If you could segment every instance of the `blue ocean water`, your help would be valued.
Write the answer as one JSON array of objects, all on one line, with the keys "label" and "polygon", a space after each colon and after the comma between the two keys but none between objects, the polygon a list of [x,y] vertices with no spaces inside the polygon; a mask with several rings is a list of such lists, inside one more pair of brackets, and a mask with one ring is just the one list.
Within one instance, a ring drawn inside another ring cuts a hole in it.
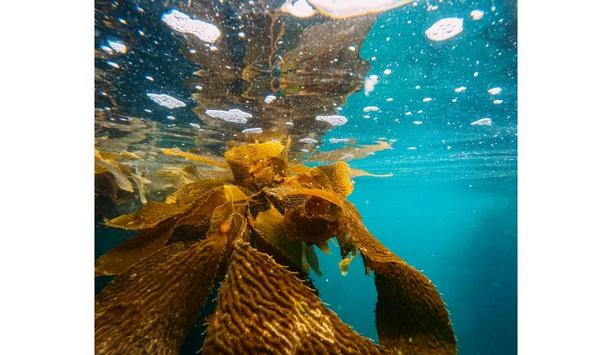
[{"label": "blue ocean water", "polygon": [[[407,6],[381,15],[369,33],[361,52],[362,57],[371,60],[370,74],[378,75],[380,81],[368,97],[362,91],[351,96],[341,112],[348,117],[360,117],[327,134],[334,138],[352,137],[360,141],[372,141],[379,137],[396,140],[391,151],[384,151],[362,161],[355,161],[352,166],[381,174],[392,173],[392,178],[357,177],[355,191],[349,198],[360,212],[368,228],[391,250],[432,279],[448,306],[456,335],[460,354],[516,354],[517,328],[517,293],[516,96],[516,3],[512,1],[453,1],[439,3],[439,9],[432,12]],[[359,332],[376,340],[374,313],[376,294],[372,276],[366,277],[360,260],[351,264],[348,277],[338,276],[336,250],[334,257],[321,256],[326,273],[323,277],[314,279],[324,301]],[[447,16],[464,18],[464,31],[449,42],[431,43],[422,33],[436,21]],[[486,12],[482,20],[473,22],[468,15],[474,8]],[[469,123],[485,117],[492,118],[492,126],[473,126]],[[486,92],[495,86],[503,89],[495,98]],[[365,106],[376,106],[380,111],[363,113]],[[321,149],[332,149],[334,144],[326,144]],[[467,87],[459,94],[453,89]],[[503,100],[502,104],[494,104],[492,100]],[[391,69],[389,76],[384,74],[385,69]]]},{"label": "blue ocean water", "polygon": [[[461,354],[516,354],[517,224],[516,172],[517,80],[516,60],[516,1],[483,0],[479,1],[421,1],[381,14],[370,30],[360,51],[360,56],[370,62],[369,75],[378,75],[379,82],[367,97],[363,90],[350,95],[340,112],[349,119],[347,124],[329,131],[319,149],[323,151],[338,148],[329,138],[347,138],[365,144],[384,138],[392,143],[393,149],[379,152],[365,159],[351,161],[351,166],[380,174],[394,174],[387,178],[355,177],[355,190],[349,199],[359,210],[368,229],[387,247],[429,277],[437,287],[448,307]],[[169,9],[162,4],[138,6],[139,2],[127,2],[116,7],[134,31],[129,53],[116,62],[127,69],[114,81],[121,94],[117,98],[127,113],[162,121],[170,113],[152,104],[144,94],[154,89],[187,100],[192,92],[184,83],[197,68],[180,55],[180,45],[170,31],[159,24],[159,16]],[[319,254],[323,276],[311,275],[323,301],[358,332],[377,340],[374,318],[376,292],[372,276],[366,276],[360,258],[353,260],[347,276],[341,276],[338,270],[339,250],[331,244],[331,255]],[[423,33],[435,22],[446,17],[463,18],[463,31],[452,39],[437,43],[428,40]],[[96,257],[130,235],[98,226],[96,234]],[[199,121],[189,106],[172,112],[178,125]],[[105,29],[96,35],[97,47],[126,36]],[[201,343],[197,327],[189,338],[183,353],[193,353]],[[471,20],[470,12],[481,9],[485,14],[481,20]],[[492,125],[471,125],[482,118],[489,118]],[[377,106],[377,111],[363,112],[366,106]],[[496,96],[487,92],[492,88],[502,89]],[[104,61],[96,66],[109,66]],[[154,83],[145,76],[154,76]],[[99,289],[106,281],[100,280]]]}]

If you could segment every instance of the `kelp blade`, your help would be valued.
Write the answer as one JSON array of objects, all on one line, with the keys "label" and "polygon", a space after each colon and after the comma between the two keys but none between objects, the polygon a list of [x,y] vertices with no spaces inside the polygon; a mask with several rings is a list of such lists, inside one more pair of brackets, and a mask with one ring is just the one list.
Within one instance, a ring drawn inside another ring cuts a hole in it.
[{"label": "kelp blade", "polygon": [[315,293],[296,278],[295,274],[278,264],[269,256],[256,250],[245,243],[238,243],[233,252],[226,277],[219,294],[217,308],[211,320],[205,342],[202,350],[203,354],[290,353],[341,353],[374,354],[383,352],[374,343],[354,332],[333,313],[322,305]]},{"label": "kelp blade", "polygon": [[119,276],[96,296],[95,334],[96,354],[140,354],[151,353],[178,354],[187,333],[212,288],[219,262],[226,245],[224,238],[209,238],[189,247],[184,243],[175,243],[158,251],[129,268],[125,274]]}]

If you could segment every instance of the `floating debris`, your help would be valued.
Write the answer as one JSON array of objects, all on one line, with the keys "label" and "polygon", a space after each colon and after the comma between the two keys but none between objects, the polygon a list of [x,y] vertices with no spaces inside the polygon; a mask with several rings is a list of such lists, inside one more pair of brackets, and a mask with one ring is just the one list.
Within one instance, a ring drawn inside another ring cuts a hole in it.
[{"label": "floating debris", "polygon": [[498,105],[504,102],[502,101],[504,100],[497,99],[495,100],[493,100],[493,104]]},{"label": "floating debris", "polygon": [[369,97],[370,92],[372,92],[377,84],[379,79],[377,75],[369,75],[365,80],[364,85],[365,95]]},{"label": "floating debris", "polygon": [[376,106],[367,106],[363,108],[363,112],[374,112],[379,111],[379,108]]},{"label": "floating debris", "polygon": [[348,268],[355,255],[353,254],[349,254],[349,255],[341,260],[338,264],[340,272],[342,276],[346,276],[348,273]]},{"label": "floating debris", "polygon": [[461,86],[461,87],[456,88],[455,87],[454,92],[459,93],[460,93],[464,92],[467,88],[465,86]]},{"label": "floating debris", "polygon": [[348,120],[345,116],[337,115],[320,115],[315,118],[317,121],[321,121],[326,122],[334,126],[338,126],[346,124]]},{"label": "floating debris", "polygon": [[470,123],[470,125],[475,126],[490,126],[492,125],[492,121],[491,118],[483,118],[478,120],[477,120]]},{"label": "floating debris", "polygon": [[470,12],[470,17],[474,20],[476,21],[482,19],[484,15],[484,12],[480,10],[474,10]]},{"label": "floating debris", "polygon": [[488,90],[488,94],[491,95],[499,95],[497,94],[501,93],[502,89],[499,87],[494,87],[496,88],[492,88]]},{"label": "floating debris", "polygon": [[175,9],[162,16],[162,21],[174,30],[183,33],[192,34],[202,41],[208,43],[214,43],[219,37],[221,33],[217,27],[209,23],[199,20],[192,19],[187,15]]},{"label": "floating debris", "polygon": [[242,133],[249,134],[259,134],[263,133],[263,129],[258,127],[254,128],[248,128],[241,131]]},{"label": "floating debris", "polygon": [[382,12],[396,8],[412,2],[414,0],[379,0],[375,1],[369,0],[308,0],[308,2],[324,15],[333,18],[345,18],[377,13]]},{"label": "floating debris", "polygon": [[185,103],[171,96],[164,94],[159,94],[147,93],[147,96],[156,103],[162,106],[172,109],[184,107],[187,105]]},{"label": "floating debris", "polygon": [[150,81],[154,81],[154,78],[150,76],[145,76],[146,79]]},{"label": "floating debris", "polygon": [[238,123],[242,124],[247,123],[247,119],[252,118],[252,115],[239,109],[231,109],[227,111],[219,110],[205,110],[205,114],[213,118],[217,118],[223,120],[227,122]]},{"label": "floating debris", "polygon": [[306,18],[311,17],[316,14],[316,11],[310,6],[306,0],[298,0],[294,2],[293,0],[288,0],[281,6],[281,12],[287,13],[295,17],[302,18]]},{"label": "floating debris", "polygon": [[461,33],[463,30],[463,18],[445,18],[440,20],[433,24],[430,28],[425,31],[427,38],[433,41],[444,41],[454,37]]},{"label": "floating debris", "polygon": [[432,98],[428,97],[425,98],[424,97],[422,101],[425,102],[423,103],[430,102],[432,101]]}]

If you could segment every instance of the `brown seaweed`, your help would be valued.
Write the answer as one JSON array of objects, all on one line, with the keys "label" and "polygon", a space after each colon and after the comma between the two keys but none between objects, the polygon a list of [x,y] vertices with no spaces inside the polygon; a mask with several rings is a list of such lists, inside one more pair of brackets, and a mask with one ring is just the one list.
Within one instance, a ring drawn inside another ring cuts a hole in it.
[{"label": "brown seaweed", "polygon": [[[301,163],[301,138],[320,139],[332,126],[316,119],[316,115],[334,115],[350,94],[360,89],[369,66],[359,55],[360,46],[375,18],[375,14],[339,19],[320,15],[298,20],[280,10],[285,0],[229,1],[191,1],[172,4],[193,16],[216,26],[223,33],[212,47],[189,35],[182,36],[184,56],[200,68],[190,82],[207,89],[192,94],[202,130],[168,126],[155,121],[121,116],[110,75],[99,69],[96,74],[97,100],[107,102],[109,107],[96,112],[96,206],[103,203],[115,211],[101,213],[108,227],[133,231],[137,234],[96,260],[96,275],[114,275],[114,280],[96,296],[95,323],[96,354],[178,354],[184,340],[218,281],[220,285],[215,310],[206,320],[207,333],[202,346],[203,354],[294,353],[364,353],[455,354],[456,346],[451,323],[442,299],[429,279],[384,247],[365,227],[357,210],[345,199],[353,190],[352,176],[375,176],[363,170],[352,169],[345,161],[362,158],[392,147],[386,140],[373,145],[352,145],[335,151],[314,153],[309,159],[332,164],[309,168]],[[377,291],[376,322],[380,345],[358,334],[323,304],[308,277],[308,270],[321,274],[315,248],[328,252],[327,243],[334,238],[341,247],[339,270],[344,275],[358,254],[368,270],[374,272]],[[260,127],[264,132],[255,137],[239,132],[245,127],[206,116],[207,109],[227,110],[238,106],[252,114],[248,127]],[[238,138],[220,155],[228,134]],[[121,25],[107,19],[97,25],[120,29]],[[96,3],[97,11],[108,12],[107,6]],[[266,95],[275,95],[274,102],[264,102]],[[236,55],[239,46],[245,47],[242,55]],[[246,41],[237,43],[240,32]]]},{"label": "brown seaweed", "polygon": [[[232,181],[204,180],[184,185],[162,202],[146,205],[138,211],[107,221],[108,226],[138,230],[140,234],[98,259],[97,271],[101,274],[117,274],[116,278],[96,298],[96,352],[105,354],[154,353],[177,354],[184,339],[216,281],[221,281],[216,309],[210,318],[202,353],[385,353],[456,354],[455,340],[447,311],[441,298],[430,280],[383,246],[364,226],[356,209],[345,198],[352,190],[349,166],[344,162],[313,168],[288,169],[288,140],[238,145],[228,150],[225,157],[234,177]],[[324,247],[331,238],[336,238],[341,248],[340,272],[345,273],[352,258],[360,254],[367,269],[374,272],[377,291],[376,322],[381,344],[376,344],[352,330],[322,303],[306,278],[308,268],[320,273],[312,246]]]}]

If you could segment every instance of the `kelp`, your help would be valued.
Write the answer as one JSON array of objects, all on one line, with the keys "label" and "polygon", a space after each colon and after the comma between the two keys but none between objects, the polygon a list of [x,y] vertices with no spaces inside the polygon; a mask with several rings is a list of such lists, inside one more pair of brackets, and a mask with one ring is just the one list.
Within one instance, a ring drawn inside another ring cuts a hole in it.
[{"label": "kelp", "polygon": [[384,140],[379,140],[377,143],[368,145],[352,145],[337,149],[314,154],[308,159],[311,161],[327,162],[342,161],[348,161],[367,157],[377,152],[392,149],[392,144]]},{"label": "kelp", "polygon": [[[220,282],[215,309],[205,320],[206,334],[201,351],[205,354],[232,353],[387,353],[456,354],[455,340],[447,310],[430,280],[384,247],[365,227],[356,209],[346,199],[354,189],[351,177],[376,175],[350,167],[346,162],[392,148],[390,143],[382,140],[372,145],[352,145],[337,150],[312,154],[308,159],[329,164],[310,168],[300,163],[311,140],[319,141],[332,125],[315,117],[336,114],[349,95],[361,88],[370,64],[358,56],[363,41],[377,14],[337,16],[322,6],[315,6],[320,14],[300,20],[282,11],[285,0],[240,1],[236,0],[174,2],[172,7],[218,28],[222,33],[212,46],[191,35],[179,34],[183,55],[199,68],[186,85],[206,89],[193,92],[194,111],[201,120],[201,128],[176,127],[142,118],[124,116],[116,98],[121,94],[106,71],[96,71],[96,195],[104,198],[107,205],[130,204],[132,213],[102,213],[107,227],[124,229],[136,234],[96,260],[96,275],[113,275],[115,279],[96,296],[96,354],[178,354],[182,344],[207,299]],[[309,278],[308,271],[321,275],[316,247],[329,254],[328,241],[335,239],[340,247],[339,273],[345,275],[359,254],[368,272],[373,272],[378,293],[376,321],[380,345],[358,334],[325,306]],[[118,8],[96,2],[96,25],[119,31],[127,26],[118,21]],[[246,124],[207,116],[206,110],[226,110],[236,108],[251,114]],[[125,31],[126,44],[137,42],[133,31]],[[239,138],[220,155],[228,136]],[[244,128],[262,128],[258,135]],[[103,51],[95,54],[105,61]]]},{"label": "kelp", "polygon": [[[138,231],[138,235],[101,257],[97,264],[97,273],[118,275],[96,298],[96,352],[105,354],[154,353],[177,354],[184,339],[216,281],[221,282],[215,310],[206,320],[207,331],[202,350],[204,354],[231,353],[378,353],[456,354],[456,344],[447,310],[430,280],[386,248],[367,230],[354,206],[345,199],[354,190],[350,179],[351,169],[345,162],[311,168],[288,163],[290,139],[249,144],[237,144],[225,153],[226,162],[233,174],[232,180],[202,180],[181,186],[163,202],[147,204],[136,212],[106,221],[109,226]],[[308,269],[320,274],[314,246],[327,251],[327,242],[335,237],[341,249],[340,272],[346,275],[350,262],[360,254],[367,269],[374,273],[377,291],[376,322],[380,345],[355,332],[322,303],[307,276]]]}]

